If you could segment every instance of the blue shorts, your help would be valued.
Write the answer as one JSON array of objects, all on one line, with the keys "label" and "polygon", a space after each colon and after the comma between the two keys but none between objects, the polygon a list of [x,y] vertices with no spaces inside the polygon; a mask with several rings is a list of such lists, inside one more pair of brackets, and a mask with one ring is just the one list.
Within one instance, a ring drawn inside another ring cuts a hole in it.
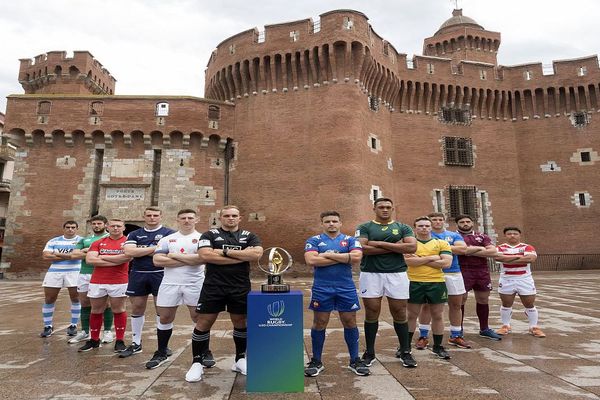
[{"label": "blue shorts", "polygon": [[356,289],[355,287],[341,288],[329,286],[318,286],[312,288],[312,293],[309,308],[310,309],[317,312],[329,312],[333,311],[344,312],[351,312],[360,310],[360,305]]},{"label": "blue shorts", "polygon": [[129,274],[129,279],[126,294],[128,296],[146,296],[151,294],[155,297],[158,295],[158,291],[163,278],[164,273],[163,271],[153,272],[140,272],[132,270]]}]

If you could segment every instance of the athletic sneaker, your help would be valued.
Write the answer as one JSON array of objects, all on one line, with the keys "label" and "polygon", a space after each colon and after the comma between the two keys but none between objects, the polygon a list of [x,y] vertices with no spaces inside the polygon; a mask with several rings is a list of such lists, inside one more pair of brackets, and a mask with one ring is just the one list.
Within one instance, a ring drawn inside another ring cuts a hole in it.
[{"label": "athletic sneaker", "polygon": [[426,349],[429,343],[429,341],[427,337],[419,337],[415,345],[415,348],[418,350],[422,350]]},{"label": "athletic sneaker", "polygon": [[359,376],[365,376],[370,375],[370,371],[363,360],[362,359],[357,357],[356,359],[352,361],[349,365],[349,369]]},{"label": "athletic sneaker", "polygon": [[372,366],[375,359],[376,359],[375,354],[369,353],[365,351],[362,356],[362,359],[367,367],[368,367]]},{"label": "athletic sneaker", "polygon": [[159,351],[156,351],[150,361],[148,361],[145,365],[147,369],[154,369],[166,362],[168,360],[167,355]]},{"label": "athletic sneaker", "polygon": [[448,339],[448,344],[461,348],[465,349],[469,349],[472,347],[463,337],[459,336],[453,338],[452,337]]},{"label": "athletic sneaker", "polygon": [[126,358],[138,353],[142,353],[142,348],[141,344],[132,343],[132,344],[128,346],[125,350],[121,351],[119,355],[119,358]]},{"label": "athletic sneaker", "polygon": [[166,354],[168,358],[169,357],[173,355],[173,351],[169,348],[167,346],[166,350]]},{"label": "athletic sneaker", "polygon": [[88,333],[85,331],[80,331],[77,335],[68,340],[69,345],[70,344],[75,344],[84,341],[88,340],[90,338]]},{"label": "athletic sneaker", "polygon": [[438,358],[447,360],[452,358],[451,357],[450,354],[447,352],[443,346],[439,346],[439,347],[434,346],[432,350],[431,350]]},{"label": "athletic sneaker", "polygon": [[44,338],[49,337],[53,334],[53,327],[51,326],[45,326],[42,333],[40,333],[40,337]]},{"label": "athletic sneaker", "polygon": [[209,350],[208,350],[200,356],[200,362],[203,366],[204,367],[209,368],[213,367],[216,363],[211,351]]},{"label": "athletic sneaker", "polygon": [[305,376],[310,377],[314,377],[318,376],[320,372],[324,371],[324,367],[321,361],[313,358],[312,357],[310,361],[307,365],[304,370],[304,372]]},{"label": "athletic sneaker", "polygon": [[402,359],[402,363],[404,367],[408,368],[412,368],[417,367],[417,363],[410,352],[405,352],[401,353],[400,358]]},{"label": "athletic sneaker", "polygon": [[86,352],[101,347],[101,345],[100,340],[96,340],[90,339],[86,341],[86,342],[83,346],[78,349],[78,352]]},{"label": "athletic sneaker", "polygon": [[70,325],[67,329],[66,333],[68,337],[69,336],[76,336],[77,334],[77,326],[75,325]]},{"label": "athletic sneaker", "polygon": [[202,380],[203,368],[201,364],[197,362],[194,362],[188,371],[185,376],[185,380],[188,382],[196,382]]},{"label": "athletic sneaker", "polygon": [[102,339],[102,343],[110,343],[114,341],[114,335],[112,331],[110,330],[105,330],[103,333]]},{"label": "athletic sneaker", "polygon": [[479,332],[479,336],[486,338],[491,340],[498,341],[502,340],[502,337],[495,332],[490,328],[488,328],[484,330]]},{"label": "athletic sneaker", "polygon": [[232,371],[241,373],[242,375],[246,375],[247,373],[247,365],[246,358],[240,358],[233,364],[231,369]]},{"label": "athletic sneaker", "polygon": [[116,353],[120,353],[127,349],[127,347],[124,342],[123,340],[116,340],[116,341],[114,345],[114,352]]},{"label": "athletic sneaker", "polygon": [[502,327],[496,330],[496,333],[500,335],[508,335],[512,330],[510,325],[502,325]]},{"label": "athletic sneaker", "polygon": [[546,336],[540,328],[536,326],[529,329],[529,333],[535,337],[541,338],[545,338]]}]

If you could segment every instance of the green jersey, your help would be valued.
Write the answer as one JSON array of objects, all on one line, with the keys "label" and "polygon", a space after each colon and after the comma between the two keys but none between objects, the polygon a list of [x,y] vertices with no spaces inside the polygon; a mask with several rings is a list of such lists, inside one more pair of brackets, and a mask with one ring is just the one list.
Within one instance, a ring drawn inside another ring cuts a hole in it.
[{"label": "green jersey", "polygon": [[[365,238],[371,241],[383,241],[393,243],[399,242],[406,237],[415,237],[411,227],[405,224],[399,222],[393,221],[387,224],[382,224],[375,221],[370,221],[360,225],[357,229],[355,236],[359,238]],[[391,252],[389,253],[374,255],[363,255],[361,263],[361,271],[366,272],[388,273],[403,272],[407,271],[407,266],[403,254]]]},{"label": "green jersey", "polygon": [[[80,250],[89,248],[92,243],[102,238],[106,237],[108,234],[106,232],[100,235],[94,235],[86,237],[80,240],[75,247],[75,248]],[[81,263],[81,267],[80,274],[93,274],[94,266],[86,263],[84,258]]]}]

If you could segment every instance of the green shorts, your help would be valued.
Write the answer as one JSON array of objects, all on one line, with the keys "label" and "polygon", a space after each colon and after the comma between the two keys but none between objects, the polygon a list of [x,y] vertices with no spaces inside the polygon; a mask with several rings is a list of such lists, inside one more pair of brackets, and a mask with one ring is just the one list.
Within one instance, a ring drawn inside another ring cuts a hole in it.
[{"label": "green shorts", "polygon": [[410,296],[408,302],[415,304],[439,304],[446,303],[448,298],[447,289],[445,282],[414,282],[410,281]]}]

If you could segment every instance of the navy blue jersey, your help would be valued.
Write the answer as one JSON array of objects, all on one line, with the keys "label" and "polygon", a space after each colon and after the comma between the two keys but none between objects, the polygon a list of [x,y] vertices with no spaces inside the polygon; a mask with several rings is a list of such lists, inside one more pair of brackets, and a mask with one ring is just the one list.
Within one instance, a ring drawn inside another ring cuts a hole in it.
[{"label": "navy blue jersey", "polygon": [[[154,230],[147,230],[146,227],[130,232],[124,245],[134,244],[137,248],[144,247],[156,246],[160,239],[173,233],[175,233],[175,231],[169,228],[162,226]],[[145,272],[163,272],[163,267],[159,268],[155,267],[152,260],[153,254],[141,257],[134,257],[130,263],[131,269],[132,271]]]},{"label": "navy blue jersey", "polygon": [[[349,253],[353,250],[362,250],[361,244],[355,237],[346,235],[340,233],[337,237],[332,239],[325,233],[319,235],[313,236],[306,241],[305,248],[305,252],[314,251],[321,253],[333,252],[336,253]],[[338,263],[328,266],[322,266],[314,267],[314,286],[354,287],[354,283],[352,277],[352,266],[348,263]]]},{"label": "navy blue jersey", "polygon": [[[463,237],[459,233],[445,230],[445,231],[441,233],[431,232],[432,237],[438,239],[445,240],[449,245],[453,245],[457,241],[464,241]],[[456,273],[461,271],[458,259],[458,255],[454,254],[452,263],[450,267],[443,269],[443,273]]]}]

